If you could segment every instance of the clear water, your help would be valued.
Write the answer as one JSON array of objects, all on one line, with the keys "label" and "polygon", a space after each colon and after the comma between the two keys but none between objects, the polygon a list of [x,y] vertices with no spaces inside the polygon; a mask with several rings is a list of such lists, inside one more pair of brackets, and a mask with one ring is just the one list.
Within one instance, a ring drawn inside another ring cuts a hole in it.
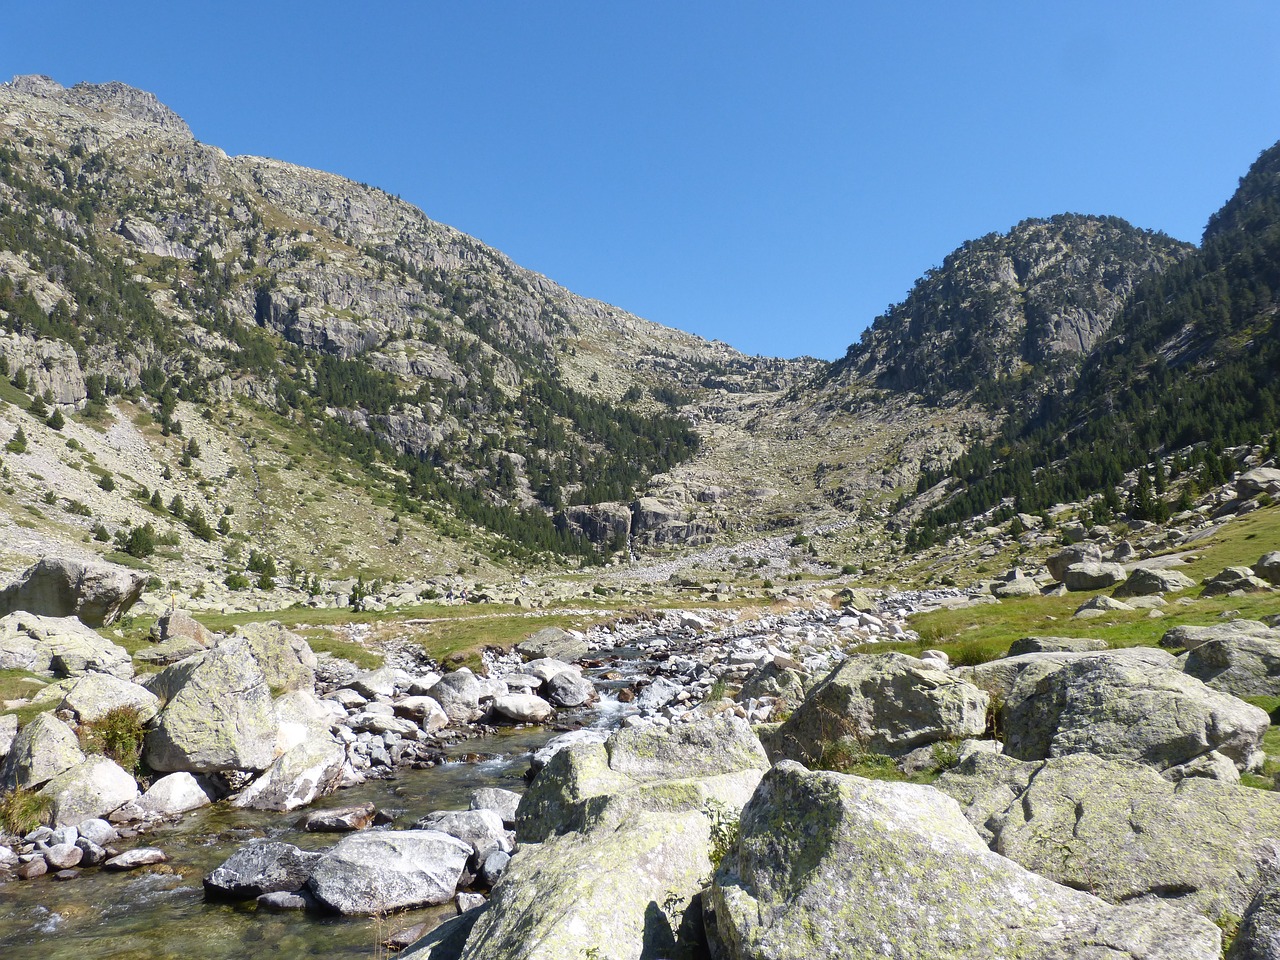
[{"label": "clear water", "polygon": [[[315,850],[336,843],[338,836],[303,833],[295,827],[300,815],[240,810],[219,805],[143,836],[138,843],[161,847],[170,858],[167,864],[130,873],[111,873],[87,868],[78,879],[61,883],[48,877],[0,885],[0,959],[7,960],[283,960],[306,957],[373,958],[384,954],[377,945],[394,931],[454,912],[452,906],[403,913],[381,921],[361,918],[318,918],[297,913],[258,912],[254,904],[213,904],[204,902],[201,880],[245,841],[263,836]],[[407,826],[434,809],[466,809],[469,792],[484,785],[522,791],[529,752],[553,736],[549,730],[520,729],[458,744],[456,754],[478,754],[492,759],[450,763],[426,770],[404,772],[395,780],[369,782],[322,799],[313,810],[370,802],[395,815],[397,826]]]}]

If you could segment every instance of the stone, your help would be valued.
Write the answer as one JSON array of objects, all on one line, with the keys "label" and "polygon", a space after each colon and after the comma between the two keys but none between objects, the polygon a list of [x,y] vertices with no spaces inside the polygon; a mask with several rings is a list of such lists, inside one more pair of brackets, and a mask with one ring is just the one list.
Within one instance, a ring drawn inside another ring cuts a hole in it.
[{"label": "stone", "polygon": [[397,686],[397,678],[396,671],[388,666],[361,673],[349,685],[367,699],[386,699],[391,697],[395,694]]},{"label": "stone", "polygon": [[655,712],[671,703],[684,689],[679,683],[659,675],[641,689],[633,702],[636,707],[645,713]]},{"label": "stone", "polygon": [[485,787],[473,791],[469,799],[469,810],[488,810],[497,813],[505,826],[509,828],[514,826],[516,819],[516,813],[522,796],[514,791],[499,788]]},{"label": "stone", "polygon": [[130,707],[137,712],[138,718],[143,724],[149,721],[159,712],[160,700],[151,692],[138,684],[104,673],[91,673],[78,678],[67,691],[58,708],[73,710],[81,722],[91,722],[99,720],[110,711]]},{"label": "stone", "polygon": [[1252,570],[1257,577],[1266,581],[1274,586],[1280,586],[1280,551],[1274,551],[1264,555],[1253,565]]},{"label": "stone", "polygon": [[1024,675],[1041,677],[1068,663],[1085,658],[1098,657],[1129,660],[1144,664],[1172,669],[1179,668],[1173,656],[1165,651],[1147,647],[1133,647],[1095,652],[1074,650],[1023,654],[1001,658],[970,667],[953,668],[953,674],[967,680],[987,692],[999,702],[1007,702],[1016,684]]},{"label": "stone", "polygon": [[261,895],[254,899],[258,907],[273,912],[283,912],[304,911],[310,909],[314,906],[314,899],[305,892],[296,892],[278,891]]},{"label": "stone", "polygon": [[811,772],[792,762],[782,762],[769,771],[741,816],[739,841],[722,862],[709,891],[709,931],[727,960],[800,960],[824,955],[926,957],[936,960],[1025,958],[1209,960],[1218,956],[1221,935],[1214,924],[1189,912],[1157,902],[1118,907],[1035,874],[988,849],[954,800],[931,788],[913,784],[880,782],[827,772]]},{"label": "stone", "polygon": [[217,792],[209,781],[186,772],[176,772],[160,778],[137,799],[121,806],[119,814],[128,818],[140,820],[171,817],[210,805],[216,800]]},{"label": "stone", "polygon": [[919,747],[942,740],[983,736],[987,723],[988,694],[968,682],[900,653],[853,657],[838,666],[816,686],[777,731],[773,740],[778,755],[815,764],[828,749],[846,747],[899,757]]},{"label": "stone", "polygon": [[1252,568],[1241,566],[1228,568],[1206,581],[1202,594],[1206,597],[1219,596],[1238,592],[1255,592],[1268,590],[1272,587],[1267,581],[1253,575]]},{"label": "stone", "polygon": [[307,805],[337,789],[341,784],[346,755],[346,748],[326,730],[294,744],[272,762],[263,773],[245,788],[232,802],[233,806],[249,809],[291,811]]},{"label": "stone", "polygon": [[1099,562],[1074,563],[1064,571],[1061,580],[1071,592],[1105,589],[1123,583],[1128,576],[1120,564]]},{"label": "stone", "polygon": [[113,564],[54,558],[44,558],[25,571],[18,580],[0,592],[0,615],[21,611],[52,618],[75,617],[90,628],[112,624],[139,599],[147,582],[147,575]]},{"label": "stone", "polygon": [[545,699],[554,706],[564,708],[577,708],[597,698],[595,688],[591,681],[570,671],[564,671],[554,676],[544,684]]},{"label": "stone", "polygon": [[1074,617],[1078,619],[1087,619],[1105,616],[1109,613],[1116,612],[1134,611],[1134,607],[1105,595],[1098,595],[1081,605],[1074,613]]},{"label": "stone", "polygon": [[511,853],[511,844],[508,840],[501,815],[489,810],[470,811],[435,811],[418,820],[411,829],[437,831],[459,839],[471,848],[468,866],[473,872],[478,871],[488,855],[496,850]]},{"label": "stone", "polygon": [[473,673],[467,667],[446,674],[428,690],[428,695],[438,703],[449,718],[450,722],[456,724],[472,723],[482,718],[485,712],[480,706],[481,696],[485,691]]},{"label": "stone", "polygon": [[19,879],[26,880],[34,879],[44,875],[48,872],[48,866],[47,862],[43,856],[38,856],[23,863],[17,867],[15,872]]},{"label": "stone", "polygon": [[429,696],[410,696],[393,704],[396,716],[412,720],[423,730],[430,733],[443,729],[449,724],[449,717],[437,701]]},{"label": "stone", "polygon": [[485,884],[492,887],[500,880],[511,860],[510,854],[501,850],[494,850],[484,859],[479,872],[479,879]]},{"label": "stone", "polygon": [[1190,777],[1198,777],[1218,780],[1231,783],[1237,783],[1241,780],[1239,772],[1232,760],[1214,750],[1185,762],[1161,771],[1161,776],[1173,783]]},{"label": "stone", "polygon": [[1006,581],[998,582],[993,585],[991,591],[993,595],[1001,599],[1008,599],[1022,597],[1039,596],[1041,592],[1039,584],[1032,578],[1022,576]]},{"label": "stone", "polygon": [[86,759],[74,732],[50,713],[42,713],[35,717],[19,730],[0,770],[0,786],[9,791],[17,787],[38,788],[81,763]]},{"label": "stone", "polygon": [[274,760],[277,726],[266,680],[246,641],[236,638],[162,671],[149,686],[166,704],[145,739],[144,757],[152,769],[163,772],[184,771],[206,773],[228,770],[264,770]]},{"label": "stone", "polygon": [[1240,637],[1260,637],[1280,642],[1280,632],[1259,621],[1247,620],[1233,620],[1225,624],[1216,624],[1205,626],[1197,626],[1187,625],[1174,627],[1164,633],[1160,641],[1161,647],[1178,648],[1191,650],[1208,641],[1219,639],[1234,639]]},{"label": "stone", "polygon": [[55,618],[26,613],[14,613],[0,619],[0,670],[19,670],[62,677],[79,676],[88,673],[106,673],[125,679],[133,677],[132,660],[125,649],[107,640],[74,617]]},{"label": "stone", "polygon": [[478,907],[445,921],[423,936],[397,956],[401,958],[416,960],[459,960],[465,947],[470,934],[479,916],[488,908]]},{"label": "stone", "polygon": [[1082,637],[1026,637],[1015,641],[1008,650],[1007,657],[1017,657],[1025,654],[1055,652],[1085,652],[1107,650],[1106,642],[1098,639]]},{"label": "stone", "polygon": [[562,661],[574,661],[588,656],[590,649],[584,637],[578,634],[554,627],[547,627],[536,632],[518,644],[515,650],[527,660],[550,658]]},{"label": "stone", "polygon": [[[1077,889],[1086,889],[1113,904],[1159,898],[1193,910],[1210,919],[1243,913],[1256,892],[1274,875],[1280,856],[1280,796],[1210,779],[1191,778],[1172,783],[1144,765],[1081,754],[1021,765],[1022,788],[996,800],[965,780],[990,779],[996,765],[977,772],[964,767],[935,781],[935,786],[960,801],[970,822],[990,828],[990,848],[1040,875]],[[985,802],[971,802],[979,794]]]},{"label": "stone", "polygon": [[49,800],[49,820],[55,827],[75,825],[87,819],[104,817],[138,797],[139,791],[134,777],[109,758],[102,756],[91,756],[82,763],[56,776],[40,790],[40,794]]},{"label": "stone", "polygon": [[1156,569],[1138,568],[1133,571],[1125,582],[1119,585],[1113,593],[1115,598],[1124,598],[1182,592],[1191,589],[1195,586],[1195,580],[1173,569]]},{"label": "stone", "polygon": [[1216,690],[1242,698],[1280,696],[1280,641],[1257,636],[1240,635],[1227,639],[1216,639],[1199,644],[1186,655],[1183,664],[1183,671]]},{"label": "stone", "polygon": [[349,835],[325,853],[310,875],[308,887],[321,905],[327,909],[343,915],[372,915],[388,911],[445,903],[452,899],[471,851],[468,845],[448,835],[434,831],[368,831]]},{"label": "stone", "polygon": [[1084,752],[1110,759],[1130,759],[1165,770],[1214,749],[1231,758],[1239,770],[1255,769],[1262,761],[1261,738],[1270,724],[1265,711],[1211,689],[1198,680],[1168,667],[1148,665],[1132,657],[1093,653],[1045,671],[1027,671],[1018,678],[1004,704],[1002,716],[1006,754],[1020,760],[1036,760]]},{"label": "stone", "polygon": [[1053,579],[1057,581],[1062,581],[1066,570],[1073,565],[1081,563],[1100,563],[1102,559],[1102,549],[1094,542],[1084,542],[1070,545],[1047,558],[1046,565]]},{"label": "stone", "polygon": [[106,850],[100,845],[84,837],[80,837],[76,842],[76,846],[81,850],[81,857],[80,866],[91,867],[101,866],[108,857]]},{"label": "stone", "polygon": [[1226,956],[1226,960],[1277,960],[1280,956],[1280,884],[1274,880],[1259,890],[1245,911],[1235,938]]},{"label": "stone", "polygon": [[18,718],[16,714],[2,714],[0,718],[0,760],[4,759],[10,751],[18,731]]},{"label": "stone", "polygon": [[317,658],[305,640],[287,629],[277,621],[265,623],[251,623],[237,627],[234,636],[246,643],[273,694],[289,691],[314,691]]},{"label": "stone", "polygon": [[744,680],[736,699],[739,702],[768,697],[784,700],[792,704],[798,704],[804,699],[812,684],[812,680],[807,673],[793,667],[779,665],[773,660],[769,660],[753,669]]},{"label": "stone", "polygon": [[599,956],[619,960],[690,957],[698,938],[697,896],[712,866],[709,857],[710,821],[700,813],[692,810],[676,813],[643,812],[614,828],[551,836],[542,843],[526,846],[508,863],[502,881],[493,889],[488,909],[479,916],[460,956],[465,960],[520,957],[535,960]]},{"label": "stone", "polygon": [[150,666],[161,667],[181,662],[202,652],[206,649],[193,639],[185,637],[175,637],[138,652],[134,658]]},{"label": "stone", "polygon": [[301,828],[308,832],[348,832],[365,829],[373,823],[377,811],[375,805],[371,803],[314,812],[304,817],[300,824]]},{"label": "stone", "polygon": [[103,865],[104,869],[116,871],[125,871],[167,862],[167,857],[161,849],[152,847],[138,847],[120,854],[105,861]]},{"label": "stone", "polygon": [[275,841],[259,841],[245,844],[203,879],[206,900],[245,900],[276,892],[295,893],[305,886],[312,871],[323,858],[323,854],[302,850],[291,844]]},{"label": "stone", "polygon": [[552,705],[538,696],[530,694],[509,694],[496,698],[493,702],[493,710],[501,717],[514,722],[531,723],[544,723],[555,713]]},{"label": "stone", "polygon": [[550,658],[541,658],[526,662],[521,671],[536,676],[541,682],[546,683],[559,674],[569,672],[576,675],[581,673],[580,669],[572,664],[563,661]]},{"label": "stone", "polygon": [[62,870],[71,868],[80,864],[85,853],[73,843],[62,843],[51,846],[44,851],[44,855],[49,867],[56,870]]},{"label": "stone", "polygon": [[91,818],[81,822],[75,827],[80,838],[88,840],[96,844],[104,846],[115,841],[118,837],[118,831],[109,822],[101,818]]},{"label": "stone", "polygon": [[182,639],[190,641],[199,648],[208,648],[214,646],[215,638],[209,631],[185,610],[175,609],[161,615],[151,629],[150,638],[157,644]]}]

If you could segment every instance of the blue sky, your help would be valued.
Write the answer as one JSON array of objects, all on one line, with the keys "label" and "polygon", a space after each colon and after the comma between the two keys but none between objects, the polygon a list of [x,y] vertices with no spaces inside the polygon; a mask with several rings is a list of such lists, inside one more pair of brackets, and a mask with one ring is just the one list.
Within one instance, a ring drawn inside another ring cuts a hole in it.
[{"label": "blue sky", "polygon": [[1259,152],[1280,138],[1280,5],[1273,2],[971,3],[585,2],[225,2],[196,4],[11,0],[0,30],[0,74],[45,73],[66,84],[117,79],[152,91],[186,118],[199,138],[233,153],[254,153],[325,169],[385,188],[583,294],[757,354],[836,356],[920,275],[965,240],[1059,211],[1112,214],[1192,242]]}]

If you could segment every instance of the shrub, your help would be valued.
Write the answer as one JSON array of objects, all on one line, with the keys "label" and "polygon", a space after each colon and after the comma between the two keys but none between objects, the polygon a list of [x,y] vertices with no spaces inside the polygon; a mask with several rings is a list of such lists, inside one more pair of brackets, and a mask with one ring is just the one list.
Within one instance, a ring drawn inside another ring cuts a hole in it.
[{"label": "shrub", "polygon": [[105,755],[126,770],[132,772],[138,768],[145,732],[145,725],[137,708],[130,706],[123,706],[110,709],[98,719],[81,725],[79,735],[85,753]]},{"label": "shrub", "polygon": [[19,787],[7,793],[0,794],[0,826],[5,832],[19,836],[24,835],[44,823],[47,817],[51,803],[50,799],[27,787]]},{"label": "shrub", "polygon": [[98,482],[98,486],[104,491],[111,492],[115,490],[115,484],[112,475],[108,473],[103,475]]},{"label": "shrub", "polygon": [[55,407],[46,420],[47,425],[52,429],[56,431],[62,430],[66,423],[65,418],[60,409]]},{"label": "shrub", "polygon": [[7,452],[18,454],[25,453],[27,449],[27,439],[23,430],[20,426],[14,435],[6,444],[5,448]]}]

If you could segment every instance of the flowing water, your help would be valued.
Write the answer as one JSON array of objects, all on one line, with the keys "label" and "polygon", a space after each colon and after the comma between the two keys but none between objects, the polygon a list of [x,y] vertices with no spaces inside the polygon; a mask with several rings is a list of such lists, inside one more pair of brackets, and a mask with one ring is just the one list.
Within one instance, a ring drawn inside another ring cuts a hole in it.
[{"label": "flowing water", "polygon": [[[0,885],[0,959],[5,960],[159,960],[291,960],[298,957],[365,958],[379,957],[378,943],[392,932],[437,916],[453,915],[453,905],[403,913],[387,919],[319,918],[298,913],[275,914],[257,910],[252,900],[245,904],[205,903],[201,880],[247,840],[262,837],[286,841],[308,849],[321,849],[338,841],[338,835],[300,832],[295,825],[301,815],[241,810],[222,804],[141,836],[137,844],[161,847],[170,858],[167,864],[130,873],[85,869],[76,880],[60,882],[49,877]],[[326,797],[308,809],[323,809],[371,801],[396,817],[396,826],[405,827],[432,810],[467,808],[469,792],[484,785],[522,791],[530,753],[553,735],[545,728],[515,730],[458,744],[456,752],[493,757],[479,762],[451,762],[429,769],[404,771],[394,780],[373,781]]]}]

